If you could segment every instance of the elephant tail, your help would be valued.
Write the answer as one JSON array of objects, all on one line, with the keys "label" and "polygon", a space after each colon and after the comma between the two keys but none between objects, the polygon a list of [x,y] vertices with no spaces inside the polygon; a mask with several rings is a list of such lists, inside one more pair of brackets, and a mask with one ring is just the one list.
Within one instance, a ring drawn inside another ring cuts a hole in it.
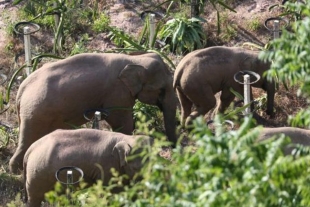
[{"label": "elephant tail", "polygon": [[180,81],[182,74],[180,71],[176,71],[178,72],[175,72],[173,80],[173,87],[175,91],[177,87],[180,86]]},{"label": "elephant tail", "polygon": [[24,198],[24,202],[27,203],[28,201],[27,186],[27,175],[26,177],[27,171],[27,164],[29,153],[26,153],[24,157],[23,166],[23,170],[24,168],[23,172],[24,188],[25,195]]}]

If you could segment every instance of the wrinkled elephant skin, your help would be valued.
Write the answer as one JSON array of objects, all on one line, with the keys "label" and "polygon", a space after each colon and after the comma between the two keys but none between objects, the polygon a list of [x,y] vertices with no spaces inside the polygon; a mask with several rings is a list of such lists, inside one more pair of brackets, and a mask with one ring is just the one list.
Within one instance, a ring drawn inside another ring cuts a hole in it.
[{"label": "wrinkled elephant skin", "polygon": [[[66,182],[66,174],[64,170],[62,174],[59,170],[64,167],[73,166],[82,170],[84,175],[83,180],[89,186],[96,183],[96,181],[102,179],[104,185],[108,185],[112,176],[111,169],[114,168],[120,175],[127,174],[129,180],[123,183],[125,185],[131,180],[135,178],[136,173],[140,171],[143,165],[142,160],[144,158],[138,156],[133,159],[127,159],[128,156],[141,152],[143,145],[152,144],[149,137],[132,136],[114,132],[91,129],[78,129],[76,130],[57,130],[47,135],[33,143],[28,149],[25,155],[24,162],[24,178],[27,204],[31,207],[39,207],[44,198],[44,194],[49,191],[53,190],[56,182],[55,173],[59,172],[59,180]],[[74,171],[73,174],[74,178],[74,182],[78,181],[80,174]]]},{"label": "wrinkled elephant skin", "polygon": [[[234,75],[241,70],[246,70],[258,73],[261,77],[261,79],[251,86],[264,89],[267,93],[267,114],[273,116],[273,109],[275,89],[275,85],[273,81],[269,82],[263,75],[265,71],[269,69],[270,65],[258,59],[258,52],[241,48],[233,47],[216,46],[194,51],[188,54],[181,60],[176,69],[174,75],[174,81],[173,86],[177,93],[181,107],[181,114],[182,124],[187,126],[196,118],[201,115],[203,116],[216,105],[216,101],[215,94],[221,91],[219,112],[223,113],[234,99],[235,98],[234,94],[229,90],[233,89],[243,96],[243,86],[234,80]],[[194,110],[192,111],[193,106],[194,106]]]},{"label": "wrinkled elephant skin", "polygon": [[[291,143],[289,143],[295,145],[297,144],[306,146],[310,146],[310,130],[293,127],[278,127],[276,128],[263,128],[260,134],[259,135],[258,141],[263,141],[274,137],[277,138],[282,134],[290,138],[291,139]],[[287,155],[291,154],[293,149],[294,149],[294,146],[286,146],[284,149],[284,153]]]},{"label": "wrinkled elephant skin", "polygon": [[10,171],[17,174],[22,168],[22,162],[24,154],[28,147],[35,141],[47,134],[57,129],[71,129],[86,123],[83,114],[85,110],[100,108],[118,108],[111,111],[106,120],[113,130],[127,134],[132,134],[134,127],[132,109],[137,99],[144,103],[159,106],[163,112],[166,134],[169,140],[174,144],[176,143],[175,124],[176,105],[177,99],[172,86],[172,75],[167,66],[163,61],[160,56],[154,53],[148,53],[137,55],[131,55],[107,53],[105,54],[88,53],[76,55],[53,63],[46,64],[42,67],[38,69],[23,81],[18,91],[17,98],[17,110],[19,118],[19,141],[17,150],[10,161]]}]

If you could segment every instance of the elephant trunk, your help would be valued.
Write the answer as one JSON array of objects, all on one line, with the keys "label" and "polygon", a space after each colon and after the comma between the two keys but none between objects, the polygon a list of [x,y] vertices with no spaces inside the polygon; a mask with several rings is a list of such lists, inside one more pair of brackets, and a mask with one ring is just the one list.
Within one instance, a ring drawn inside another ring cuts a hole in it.
[{"label": "elephant trunk", "polygon": [[176,97],[171,88],[171,93],[166,93],[165,97],[162,104],[162,109],[164,117],[164,124],[167,136],[169,141],[172,142],[174,148],[177,142],[176,131],[176,119],[175,121],[176,115]]}]

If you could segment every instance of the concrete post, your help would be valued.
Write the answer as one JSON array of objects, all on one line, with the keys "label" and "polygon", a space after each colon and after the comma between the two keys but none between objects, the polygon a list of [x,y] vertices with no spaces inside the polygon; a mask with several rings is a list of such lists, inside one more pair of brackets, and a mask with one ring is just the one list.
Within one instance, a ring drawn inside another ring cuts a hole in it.
[{"label": "concrete post", "polygon": [[153,45],[152,44],[154,39],[155,33],[155,14],[150,14],[149,17],[150,29],[149,44],[150,49]]},{"label": "concrete post", "polygon": [[24,42],[25,54],[25,58],[26,68],[25,66],[26,75],[28,76],[30,75],[31,67],[32,69],[31,54],[31,50],[30,33],[30,28],[26,26],[25,28],[24,26]]},{"label": "concrete post", "polygon": [[73,172],[72,170],[68,170],[67,173],[67,197],[70,201],[71,187],[71,186],[73,182]]},{"label": "concrete post", "polygon": [[99,122],[101,119],[101,112],[100,111],[96,111],[95,113],[94,120],[92,126],[93,129],[99,129]]},{"label": "concrete post", "polygon": [[[250,97],[250,90],[251,92],[250,86],[251,88],[250,83],[250,77],[247,73],[245,76],[244,74],[244,105],[248,105],[251,102]],[[245,108],[244,114],[247,115],[249,115],[251,113],[251,109],[249,105],[247,108]]]},{"label": "concrete post", "polygon": [[279,20],[274,20],[273,31],[274,39],[279,38],[280,34],[279,25]]}]

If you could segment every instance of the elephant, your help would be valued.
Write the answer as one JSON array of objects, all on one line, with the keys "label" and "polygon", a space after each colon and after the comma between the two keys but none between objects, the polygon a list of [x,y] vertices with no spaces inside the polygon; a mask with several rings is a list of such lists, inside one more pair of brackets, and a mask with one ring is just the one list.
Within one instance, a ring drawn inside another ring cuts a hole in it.
[{"label": "elephant", "polygon": [[[278,127],[276,128],[263,128],[259,135],[258,140],[259,141],[263,141],[277,135],[283,134],[286,136],[290,137],[292,145],[293,144],[298,144],[306,146],[310,146],[310,130],[293,127]],[[285,155],[288,155],[292,153],[292,151],[294,148],[293,146],[289,146],[284,149],[283,150]]]},{"label": "elephant", "polygon": [[[93,184],[98,180],[103,180],[103,185],[107,186],[112,176],[111,169],[114,168],[121,175],[127,174],[128,178],[124,185],[130,181],[138,179],[137,173],[143,168],[142,156],[136,156],[147,144],[152,145],[152,140],[149,136],[133,135],[126,135],[118,132],[104,131],[96,129],[91,129],[83,128],[74,130],[60,129],[54,131],[46,135],[32,144],[28,149],[25,154],[23,163],[24,169],[23,173],[26,193],[26,199],[28,206],[35,207],[40,206],[46,192],[53,190],[57,180],[55,175],[58,171],[59,181],[66,182],[65,172],[62,173],[58,170],[68,166],[73,166],[82,170],[84,175],[83,180],[89,186]],[[79,173],[73,172],[74,177],[73,182],[79,181]],[[126,158],[131,155],[135,157],[131,159]],[[116,193],[122,189],[117,189]]]},{"label": "elephant", "polygon": [[148,53],[132,55],[111,53],[84,53],[51,63],[47,63],[27,77],[21,84],[18,91],[16,99],[17,111],[19,122],[19,137],[18,146],[9,163],[11,172],[17,174],[22,169],[22,161],[24,154],[29,146],[35,141],[47,134],[57,129],[71,129],[81,125],[87,122],[84,118],[83,114],[86,110],[100,108],[110,109],[109,114],[106,120],[113,130],[127,134],[132,134],[134,127],[134,123],[132,110],[136,99],[144,103],[158,106],[163,113],[165,130],[168,139],[174,147],[177,141],[176,132],[176,112],[177,98],[172,86],[173,77],[168,67],[157,53]]},{"label": "elephant", "polygon": [[215,107],[216,101],[215,94],[221,91],[220,99],[221,103],[219,107],[219,112],[223,113],[236,96],[230,91],[231,88],[241,94],[243,94],[243,86],[235,81],[234,77],[237,72],[244,70],[252,71],[261,76],[260,80],[250,86],[264,89],[267,93],[267,114],[273,116],[273,110],[275,90],[275,81],[268,81],[266,77],[262,75],[270,68],[270,63],[259,60],[258,55],[259,52],[237,47],[214,46],[212,47],[196,50],[186,55],[177,66],[174,75],[173,85],[174,89],[177,93],[178,98],[180,102],[181,112],[181,124],[187,126],[191,124],[194,119],[201,115],[205,115],[210,110]]}]

